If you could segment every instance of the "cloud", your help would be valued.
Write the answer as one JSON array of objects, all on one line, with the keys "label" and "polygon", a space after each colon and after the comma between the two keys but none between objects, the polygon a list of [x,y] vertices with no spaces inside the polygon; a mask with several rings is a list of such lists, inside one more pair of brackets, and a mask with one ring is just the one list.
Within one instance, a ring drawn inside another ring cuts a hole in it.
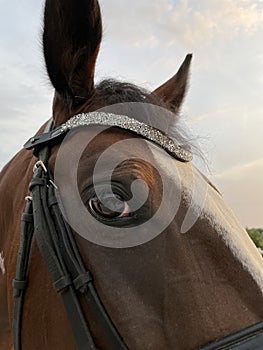
[{"label": "cloud", "polygon": [[[105,0],[100,2],[104,21],[104,32],[108,40],[113,40],[123,45],[138,48],[147,47],[154,48],[160,44],[158,36],[158,30],[159,24],[165,20],[164,16],[172,10],[172,5],[171,1],[164,0],[150,1],[152,0],[136,1],[132,2],[126,1],[113,0],[109,3]],[[107,37],[109,31],[111,34],[110,38]]]},{"label": "cloud", "polygon": [[[263,170],[263,157],[262,159],[258,159],[250,162],[246,162],[245,164],[234,166],[222,172],[215,175],[216,178],[220,180],[221,179],[225,179],[231,177],[236,179],[234,180],[238,180],[243,177],[244,172],[248,171],[251,172],[258,173],[258,171],[257,170],[262,168]],[[262,190],[263,192],[263,188],[262,186]]]},{"label": "cloud", "polygon": [[252,1],[248,0],[244,1],[236,0],[202,0],[193,6],[190,1],[181,0],[170,17],[171,29],[182,34],[181,39],[185,44],[200,45],[204,45],[204,43],[212,43],[212,41],[223,37],[225,41],[228,41],[234,37],[241,34],[247,34],[255,32],[263,27],[263,10],[258,1]]},{"label": "cloud", "polygon": [[18,58],[10,56],[10,62],[14,63],[12,65],[8,64],[4,59],[1,60],[0,65],[1,82],[0,87],[0,127],[1,141],[0,164],[0,169],[10,157],[12,157],[23,145],[28,138],[36,132],[44,121],[50,118],[50,110],[52,91],[45,83],[37,66],[29,63],[20,62]]},{"label": "cloud", "polygon": [[219,174],[215,175],[215,181],[224,197],[233,209],[237,212],[241,221],[245,226],[252,227],[262,227],[263,221],[262,222],[263,204],[263,181],[262,177],[263,171],[263,158],[239,166],[235,166]]},{"label": "cloud", "polygon": [[108,6],[105,1],[101,2],[106,25],[106,34],[108,29],[113,36],[115,41],[120,42],[124,45],[137,48],[144,47],[153,48],[165,43],[166,45],[171,46],[178,44],[195,48],[200,45],[211,44],[214,40],[223,38],[226,42],[241,34],[248,35],[263,28],[263,10],[262,1],[242,0],[201,0],[197,2],[185,0],[174,1],[170,0],[148,0],[133,2],[129,2],[114,0]]}]

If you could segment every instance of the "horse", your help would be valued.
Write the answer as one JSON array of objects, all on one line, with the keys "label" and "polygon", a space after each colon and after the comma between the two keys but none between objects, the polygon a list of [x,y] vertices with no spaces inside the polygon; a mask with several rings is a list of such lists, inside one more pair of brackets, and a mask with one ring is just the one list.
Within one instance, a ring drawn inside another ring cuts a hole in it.
[{"label": "horse", "polygon": [[191,142],[179,127],[179,112],[187,90],[189,73],[192,56],[188,55],[176,75],[151,93],[129,83],[107,80],[95,85],[94,80],[95,65],[102,38],[102,20],[98,0],[45,0],[43,39],[43,51],[48,74],[55,91],[53,103],[53,117],[26,144],[26,149],[21,150],[3,169],[0,176],[0,301],[0,348],[4,350],[89,349],[173,350],[214,349],[261,349],[263,344],[262,330],[263,308],[263,263],[260,254],[216,188],[193,165],[191,159]]}]

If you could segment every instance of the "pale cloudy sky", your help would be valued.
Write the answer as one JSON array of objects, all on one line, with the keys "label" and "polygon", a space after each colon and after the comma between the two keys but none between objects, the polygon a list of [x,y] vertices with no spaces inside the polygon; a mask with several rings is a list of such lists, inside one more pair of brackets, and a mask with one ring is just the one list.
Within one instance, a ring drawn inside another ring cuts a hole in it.
[{"label": "pale cloudy sky", "polygon": [[[245,226],[254,227],[263,227],[263,107],[262,103],[263,95],[263,0],[138,0],[134,1],[122,0],[102,0],[101,4],[104,18],[104,39],[97,67],[97,80],[110,76],[135,82],[144,87],[152,89],[158,86],[175,73],[187,53],[192,52],[194,56],[191,78],[191,86],[181,115],[190,126],[194,134],[198,136],[200,145],[207,159],[210,170],[210,176]],[[0,168],[5,164],[8,160],[50,115],[51,109],[52,89],[45,74],[41,51],[40,38],[43,1],[37,0],[0,0],[1,9],[0,24]]]}]

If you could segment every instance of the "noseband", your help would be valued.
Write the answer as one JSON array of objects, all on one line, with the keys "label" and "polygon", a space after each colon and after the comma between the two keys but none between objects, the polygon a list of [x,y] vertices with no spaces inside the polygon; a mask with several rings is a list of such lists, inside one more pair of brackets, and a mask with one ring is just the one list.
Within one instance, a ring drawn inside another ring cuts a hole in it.
[{"label": "noseband", "polygon": [[[14,314],[13,323],[14,345],[15,350],[23,350],[21,338],[23,307],[24,299],[28,283],[28,268],[32,239],[34,235],[41,254],[46,264],[53,281],[54,289],[61,295],[78,350],[98,350],[96,346],[83,312],[80,302],[80,297],[85,299],[92,316],[96,319],[108,342],[110,348],[117,350],[129,350],[123,340],[104,307],[95,288],[91,272],[85,267],[76,244],[72,230],[64,219],[59,206],[59,191],[48,168],[48,162],[51,146],[61,141],[68,131],[80,126],[101,125],[112,126],[127,130],[153,142],[165,150],[176,159],[183,162],[188,162],[192,160],[192,155],[159,130],[131,118],[107,113],[93,112],[93,113],[77,115],[61,126],[53,130],[53,122],[49,123],[44,134],[37,135],[29,140],[25,145],[25,149],[34,149],[34,154],[39,158],[34,169],[34,174],[29,187],[31,195],[27,199],[26,208],[21,220],[21,231],[20,244],[17,262],[16,276],[13,281],[14,297]],[[235,350],[262,349],[263,339],[263,322],[247,329],[214,342],[202,348],[202,350],[231,349]]]}]

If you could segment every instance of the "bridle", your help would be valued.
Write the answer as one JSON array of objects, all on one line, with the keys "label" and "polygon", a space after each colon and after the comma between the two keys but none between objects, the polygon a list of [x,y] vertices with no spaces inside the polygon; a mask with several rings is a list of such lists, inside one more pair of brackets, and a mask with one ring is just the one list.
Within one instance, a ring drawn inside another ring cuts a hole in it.
[{"label": "bridle", "polygon": [[22,348],[21,339],[21,330],[23,302],[27,284],[27,272],[31,242],[34,234],[40,251],[47,265],[48,269],[53,281],[53,285],[56,291],[61,294],[62,298],[78,349],[84,349],[93,350],[97,349],[95,345],[80,305],[79,294],[83,295],[93,315],[95,316],[102,327],[109,343],[113,349],[127,349],[110,319],[101,302],[95,289],[90,271],[85,268],[74,239],[73,234],[69,226],[64,220],[59,208],[55,185],[48,170],[49,146],[44,146],[38,153],[38,161],[35,166],[34,175],[31,181],[30,186],[31,197],[27,197],[28,202],[24,213],[22,217],[21,234],[21,242],[18,256],[16,277],[13,282],[15,302],[14,309],[14,321],[13,325],[14,335],[14,344],[16,350]]},{"label": "bridle", "polygon": [[[89,270],[85,267],[76,244],[71,228],[64,219],[59,204],[59,191],[48,168],[48,163],[51,147],[61,141],[70,130],[80,126],[101,125],[125,129],[157,144],[179,161],[188,162],[192,160],[192,155],[159,130],[126,116],[115,115],[108,113],[95,112],[75,116],[66,123],[54,130],[52,121],[49,122],[44,133],[31,138],[25,145],[25,149],[34,149],[34,154],[38,159],[34,169],[34,174],[29,187],[31,195],[26,197],[27,203],[21,221],[21,234],[19,251],[17,261],[16,276],[13,281],[14,297],[14,314],[13,323],[14,345],[15,350],[23,350],[21,336],[24,299],[28,283],[28,268],[32,239],[34,235],[41,254],[46,264],[53,281],[54,289],[61,295],[76,344],[78,350],[98,350],[96,346],[83,312],[80,302],[80,295],[85,300],[92,315],[97,321],[106,338],[110,348],[114,350],[123,350],[128,349],[104,307],[95,288],[92,276]],[[263,322],[234,334],[216,341],[203,347],[202,350],[231,349],[235,350],[262,349],[263,343]]]}]

